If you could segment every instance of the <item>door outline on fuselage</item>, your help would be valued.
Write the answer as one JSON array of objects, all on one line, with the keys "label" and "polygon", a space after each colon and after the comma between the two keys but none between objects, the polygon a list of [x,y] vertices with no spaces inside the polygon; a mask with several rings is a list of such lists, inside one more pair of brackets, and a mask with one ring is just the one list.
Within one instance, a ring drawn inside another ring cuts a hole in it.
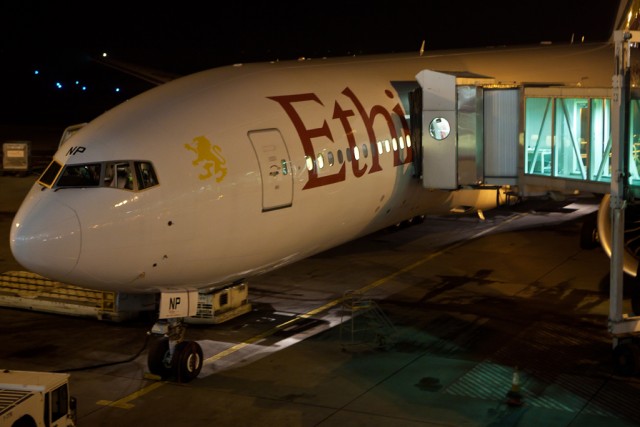
[{"label": "door outline on fuselage", "polygon": [[282,135],[277,128],[248,131],[248,137],[251,142],[259,164],[262,184],[262,211],[265,212],[290,207],[292,206],[293,192],[293,177],[289,154]]}]

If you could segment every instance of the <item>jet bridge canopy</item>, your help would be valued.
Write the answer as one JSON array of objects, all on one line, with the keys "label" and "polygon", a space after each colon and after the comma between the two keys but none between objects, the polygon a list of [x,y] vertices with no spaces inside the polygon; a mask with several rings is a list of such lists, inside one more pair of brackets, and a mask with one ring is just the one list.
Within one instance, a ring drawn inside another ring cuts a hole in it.
[{"label": "jet bridge canopy", "polygon": [[497,86],[495,80],[489,77],[463,73],[445,73],[423,70],[415,76],[419,84],[419,96],[414,95],[412,110],[412,122],[421,123],[419,164],[416,165],[425,188],[449,189],[486,184],[515,184],[517,173],[518,88]]}]

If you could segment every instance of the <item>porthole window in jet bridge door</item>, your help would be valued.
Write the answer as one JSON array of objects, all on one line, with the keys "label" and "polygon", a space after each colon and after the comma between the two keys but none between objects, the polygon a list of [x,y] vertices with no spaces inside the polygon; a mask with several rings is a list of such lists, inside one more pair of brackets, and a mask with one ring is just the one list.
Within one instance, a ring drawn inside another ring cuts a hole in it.
[{"label": "porthole window in jet bridge door", "polygon": [[435,117],[429,125],[429,130],[431,137],[437,140],[442,140],[448,137],[450,133],[450,126],[448,121],[444,118],[440,117]]}]

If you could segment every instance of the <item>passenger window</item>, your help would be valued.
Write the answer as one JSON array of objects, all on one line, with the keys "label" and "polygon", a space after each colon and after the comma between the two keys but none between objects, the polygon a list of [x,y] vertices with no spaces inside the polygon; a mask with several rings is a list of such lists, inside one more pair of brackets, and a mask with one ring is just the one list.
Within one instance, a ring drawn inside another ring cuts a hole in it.
[{"label": "passenger window", "polygon": [[330,150],[327,154],[329,165],[329,166],[333,166],[335,162],[333,153]]},{"label": "passenger window", "polygon": [[289,172],[288,171],[288,165],[286,159],[281,159],[281,168],[282,174],[286,176]]},{"label": "passenger window", "polygon": [[305,156],[305,160],[306,166],[308,171],[312,171],[314,167],[314,163],[313,159],[309,156]]}]

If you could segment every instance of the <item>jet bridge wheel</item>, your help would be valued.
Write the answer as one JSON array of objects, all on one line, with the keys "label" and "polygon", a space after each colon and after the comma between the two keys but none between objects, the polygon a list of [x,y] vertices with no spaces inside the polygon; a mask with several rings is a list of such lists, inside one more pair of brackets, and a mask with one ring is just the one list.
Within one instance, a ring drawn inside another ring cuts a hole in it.
[{"label": "jet bridge wheel", "polygon": [[640,373],[640,348],[637,343],[631,340],[625,340],[627,341],[622,341],[613,349],[613,367],[616,374],[627,377],[636,375]]},{"label": "jet bridge wheel", "polygon": [[600,244],[597,227],[597,212],[587,215],[585,218],[582,225],[580,235],[580,247],[583,249],[594,249],[601,245]]},{"label": "jet bridge wheel", "polygon": [[[626,206],[624,217],[624,251],[622,255],[623,259],[623,269],[625,274],[630,277],[636,279],[632,281],[631,296],[631,303],[632,309],[635,315],[640,315],[640,203],[637,201]],[[598,211],[597,222],[597,238],[606,254],[611,258],[613,241],[612,232],[610,194],[605,194],[602,198]],[[583,236],[593,232],[589,231],[590,226],[585,225],[583,229]],[[588,237],[585,237],[584,242],[589,241]],[[590,219],[585,219],[586,225]],[[583,241],[581,237],[581,245]]]}]

